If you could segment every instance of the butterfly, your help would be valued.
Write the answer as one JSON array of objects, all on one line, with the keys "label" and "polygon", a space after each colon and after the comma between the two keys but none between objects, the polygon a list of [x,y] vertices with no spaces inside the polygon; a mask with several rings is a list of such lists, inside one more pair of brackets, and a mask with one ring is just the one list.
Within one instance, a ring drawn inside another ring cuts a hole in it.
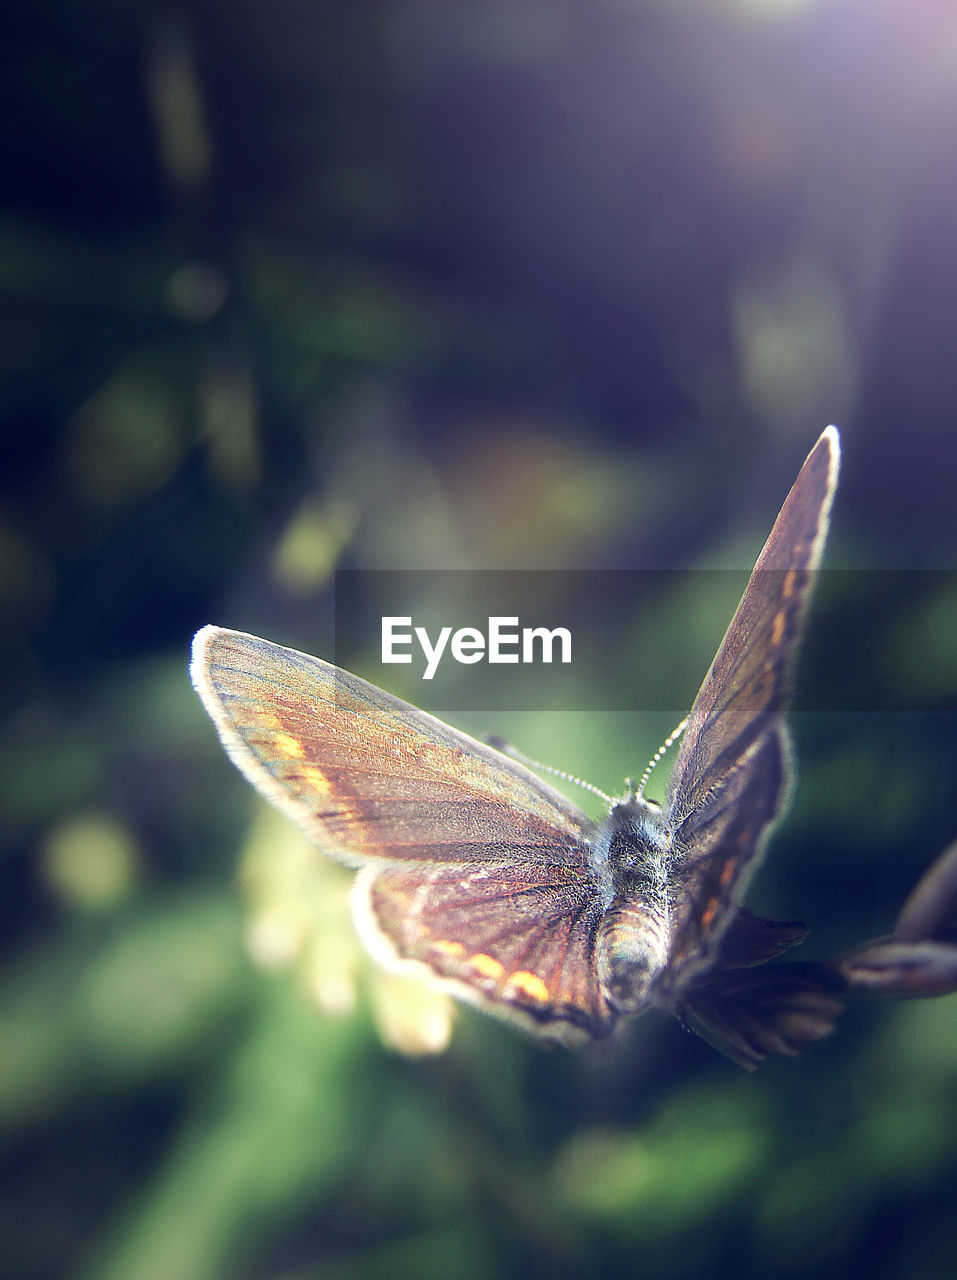
[{"label": "butterfly", "polygon": [[[325,853],[359,869],[352,896],[357,927],[373,954],[391,966],[425,972],[455,994],[542,1035],[570,1044],[606,1036],[622,1018],[655,1006],[670,1010],[746,1067],[769,1051],[787,1052],[830,1029],[831,1011],[788,984],[750,982],[747,971],[804,940],[804,926],[756,918],[739,904],[788,796],[792,770],[785,714],[796,656],[827,531],[839,464],[839,433],[829,426],[811,450],[779,514],[690,712],[663,806],[632,788],[598,823],[522,763],[328,662],[247,634],[207,625],[195,635],[191,677],[230,758],[262,794],[298,823]],[[742,1028],[756,1027],[760,1052],[741,1051]]]}]

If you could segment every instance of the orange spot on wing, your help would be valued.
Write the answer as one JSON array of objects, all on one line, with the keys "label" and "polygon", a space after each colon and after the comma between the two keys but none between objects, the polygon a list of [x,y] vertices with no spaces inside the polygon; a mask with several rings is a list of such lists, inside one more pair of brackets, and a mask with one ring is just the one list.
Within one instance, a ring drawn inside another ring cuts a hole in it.
[{"label": "orange spot on wing", "polygon": [[498,980],[505,970],[502,964],[489,955],[479,953],[469,957],[469,965],[482,976],[494,980]]},{"label": "orange spot on wing", "polygon": [[254,717],[250,717],[249,728],[254,731],[268,730],[269,731],[281,731],[281,722],[277,716],[271,712],[260,707],[256,709]]},{"label": "orange spot on wing", "polygon": [[788,599],[792,596],[796,579],[796,571],[792,568],[787,571],[784,578],[782,588],[782,594],[784,599]]},{"label": "orange spot on wing", "polygon": [[783,637],[786,625],[786,613],[782,610],[775,615],[772,625],[771,640],[772,645],[778,645]]},{"label": "orange spot on wing", "polygon": [[534,1001],[542,1003],[547,1002],[549,998],[549,991],[544,981],[538,976],[528,971],[521,970],[510,975],[505,985],[506,993],[510,994],[515,991]]},{"label": "orange spot on wing", "polygon": [[437,939],[432,942],[431,946],[442,955],[450,959],[458,959],[464,954],[465,950],[464,946],[460,943],[452,941]]},{"label": "orange spot on wing", "polygon": [[298,793],[296,798],[313,809],[319,801],[325,807],[331,802],[334,812],[322,814],[324,819],[334,818],[338,824],[349,823],[348,843],[359,848],[362,843],[362,815],[341,796],[337,793],[334,785],[319,768],[313,765],[302,765],[295,774],[291,774],[288,779]]},{"label": "orange spot on wing", "polygon": [[323,795],[328,795],[332,793],[332,787],[327,777],[315,766],[309,765],[303,767],[299,772],[299,776],[303,781],[307,782]]},{"label": "orange spot on wing", "polygon": [[278,749],[283,755],[296,759],[302,759],[305,753],[301,743],[293,736],[284,732],[281,732],[276,735],[275,744]]}]

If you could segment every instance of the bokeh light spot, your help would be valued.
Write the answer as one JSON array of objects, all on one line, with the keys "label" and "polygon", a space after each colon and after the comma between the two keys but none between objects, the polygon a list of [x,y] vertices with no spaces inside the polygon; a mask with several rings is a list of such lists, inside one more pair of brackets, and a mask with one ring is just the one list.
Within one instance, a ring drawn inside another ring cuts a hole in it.
[{"label": "bokeh light spot", "polygon": [[41,853],[44,879],[54,895],[69,905],[89,909],[101,909],[111,907],[124,900],[131,891],[138,875],[140,856],[134,837],[126,826],[110,814],[91,812],[72,816],[53,828],[46,836]]}]

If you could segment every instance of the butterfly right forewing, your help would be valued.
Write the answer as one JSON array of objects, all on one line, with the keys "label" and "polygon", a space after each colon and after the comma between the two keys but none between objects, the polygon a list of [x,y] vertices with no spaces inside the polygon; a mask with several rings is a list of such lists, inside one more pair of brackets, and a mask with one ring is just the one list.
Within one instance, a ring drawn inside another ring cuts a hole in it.
[{"label": "butterfly right forewing", "polygon": [[823,550],[839,465],[839,446],[836,430],[826,429],[803,465],[756,563],[744,593],[691,710],[671,780],[669,806],[677,823],[691,817],[711,790],[720,786],[729,764],[744,756],[748,747],[781,718],[789,694],[797,645],[804,627],[814,576]]},{"label": "butterfly right forewing", "polygon": [[670,784],[668,806],[676,881],[672,912],[673,943],[669,961],[668,987],[676,993],[709,964],[786,799],[790,774],[789,743],[784,718],[797,648],[805,622],[815,574],[823,549],[839,464],[839,444],[836,430],[828,427],[810,453],[778,516],[715,658],[692,708]]}]

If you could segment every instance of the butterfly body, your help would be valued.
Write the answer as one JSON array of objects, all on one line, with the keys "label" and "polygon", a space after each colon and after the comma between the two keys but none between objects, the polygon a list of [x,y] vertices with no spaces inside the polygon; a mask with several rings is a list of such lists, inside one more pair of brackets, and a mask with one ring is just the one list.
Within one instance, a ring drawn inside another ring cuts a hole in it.
[{"label": "butterfly body", "polygon": [[639,1013],[651,1000],[656,978],[667,966],[671,938],[670,925],[669,882],[672,868],[670,833],[660,808],[637,796],[615,804],[597,831],[588,855],[599,881],[604,912],[596,943],[596,964],[600,988],[609,1007],[619,1013]]},{"label": "butterfly body", "polygon": [[[330,663],[243,633],[205,626],[194,638],[192,680],[232,760],[262,793],[301,825],[323,851],[360,869],[353,898],[360,935],[385,963],[422,972],[486,1009],[567,1044],[608,1034],[621,1016],[655,1005],[686,1015],[695,989],[720,965],[755,965],[772,958],[804,938],[803,927],[751,917],[739,904],[786,800],[792,771],[784,716],[796,651],[826,533],[840,450],[835,428],[827,428],[812,450],[788,496],[692,707],[663,806],[631,793],[598,823],[524,765]],[[720,1026],[701,1032],[720,1044],[730,1038]]]}]

